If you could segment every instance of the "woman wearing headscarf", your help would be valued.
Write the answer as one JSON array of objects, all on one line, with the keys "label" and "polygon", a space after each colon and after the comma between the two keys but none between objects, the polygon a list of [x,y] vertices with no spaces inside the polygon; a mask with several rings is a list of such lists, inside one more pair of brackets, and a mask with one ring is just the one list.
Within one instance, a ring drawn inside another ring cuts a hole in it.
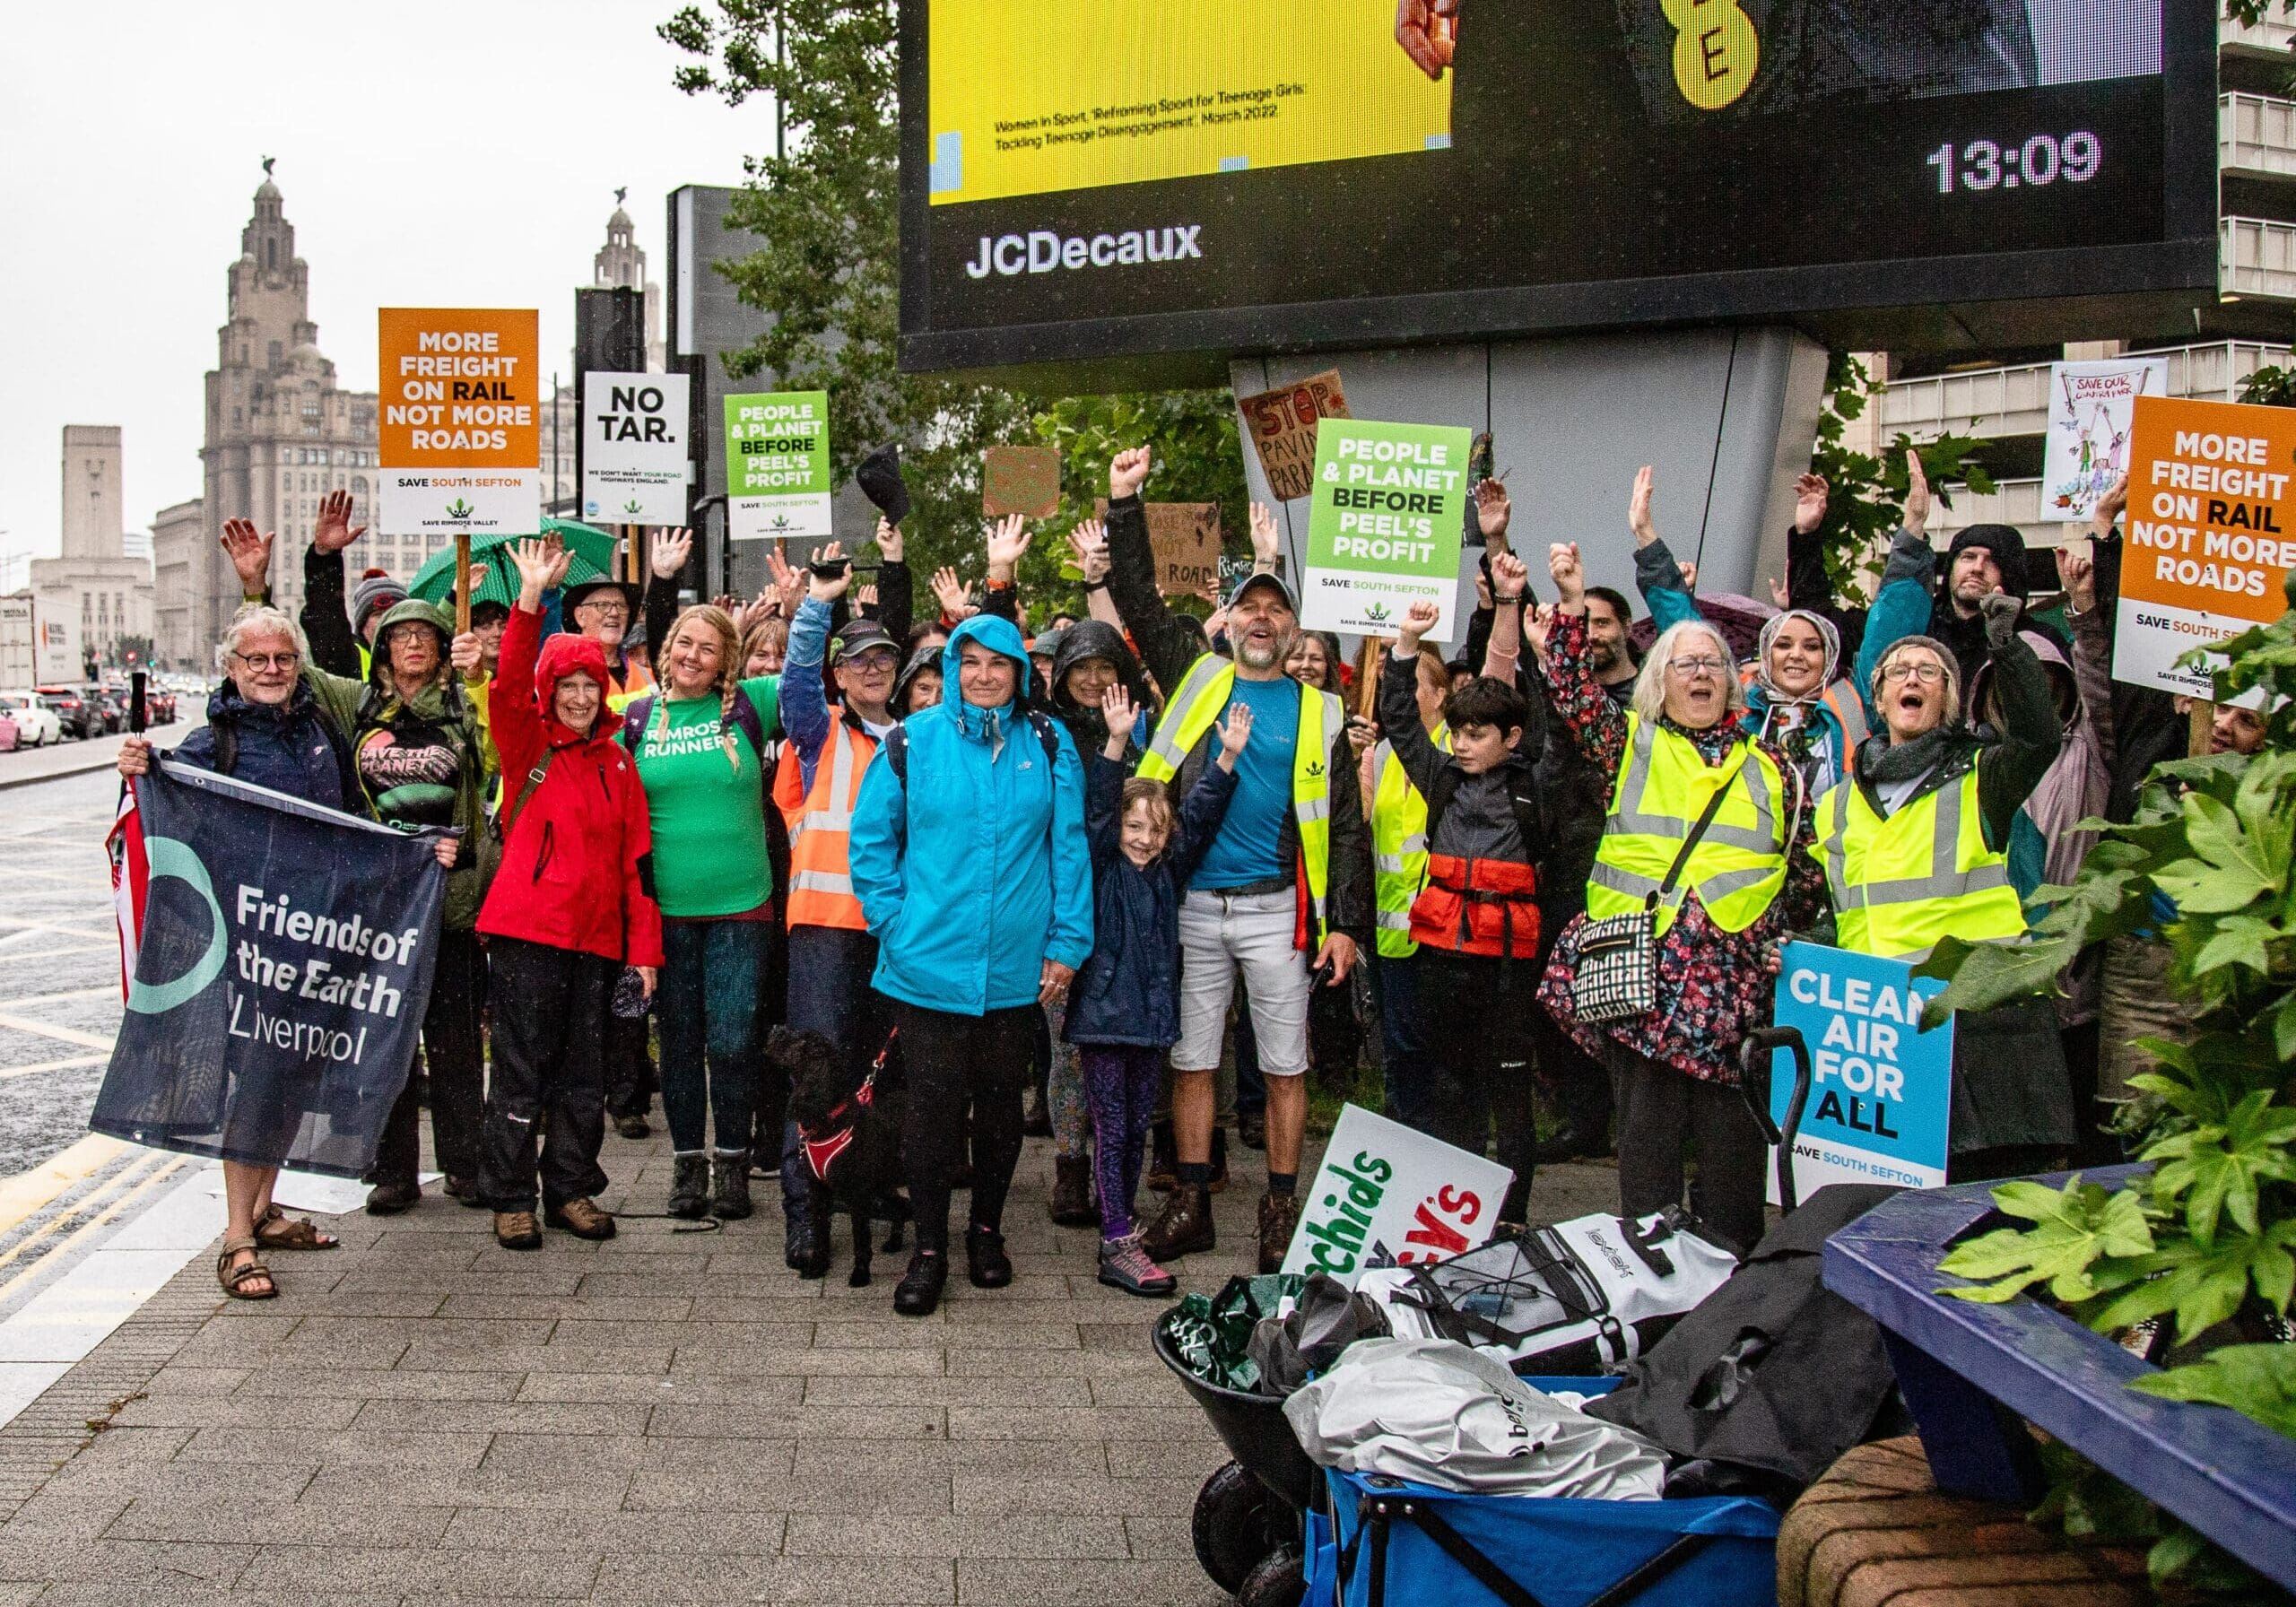
[{"label": "woman wearing headscarf", "polygon": [[[1745,707],[1737,717],[1744,731],[1776,746],[1801,775],[1810,797],[1819,796],[1848,772],[1870,725],[1862,692],[1843,675],[1841,644],[1836,623],[1813,609],[1789,608],[1764,621],[1754,658],[1740,668]],[[1637,545],[1637,585],[1660,631],[1685,620],[1704,618],[1684,570],[1656,532],[1652,513],[1654,471],[1647,465],[1638,473],[1628,514]],[[1819,517],[1824,508],[1820,489]]]},{"label": "woman wearing headscarf", "polygon": [[[1766,1143],[1739,1090],[1738,1050],[1747,1032],[1768,1022],[1779,941],[1822,908],[1822,882],[1813,861],[1792,850],[1809,835],[1808,801],[1793,765],[1777,747],[1738,725],[1744,699],[1724,638],[1710,622],[1687,619],[1663,631],[1640,670],[1631,708],[1621,709],[1596,678],[1587,649],[1585,577],[1576,545],[1552,547],[1549,563],[1561,602],[1542,626],[1553,706],[1587,760],[1614,777],[1585,909],[1559,934],[1539,993],[1540,1002],[1588,1053],[1609,1065],[1616,1099],[1621,1213],[1637,1219],[1681,1202],[1685,1144],[1695,1140],[1700,1167],[1690,1196],[1696,1214],[1741,1248],[1761,1236]],[[1651,908],[1656,950],[1654,1001],[1647,1011],[1618,1019],[1582,1020],[1575,989],[1588,921]],[[1694,822],[1709,821],[1693,844]]]},{"label": "woman wearing headscarf", "polygon": [[[623,716],[622,741],[635,759],[648,803],[657,895],[662,909],[664,959],[658,1003],[662,1098],[674,1151],[668,1212],[674,1217],[741,1219],[752,1214],[748,1173],[757,1099],[756,1021],[765,933],[773,921],[773,879],[765,824],[767,734],[778,725],[778,676],[742,678],[733,619],[718,606],[700,604],[680,612],[663,635],[656,689],[631,704]],[[714,1115],[717,1142],[714,1152],[705,1145]]]}]

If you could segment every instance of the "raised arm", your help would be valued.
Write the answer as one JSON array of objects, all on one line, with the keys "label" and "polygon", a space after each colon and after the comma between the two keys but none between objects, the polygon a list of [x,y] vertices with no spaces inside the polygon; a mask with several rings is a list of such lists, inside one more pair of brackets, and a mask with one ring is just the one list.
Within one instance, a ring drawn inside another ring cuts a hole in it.
[{"label": "raised arm", "polygon": [[1436,604],[1423,600],[1410,604],[1396,644],[1382,668],[1378,697],[1381,731],[1405,769],[1405,775],[1423,796],[1431,796],[1446,761],[1425,732],[1415,697],[1422,633],[1434,625],[1440,612]]},{"label": "raised arm", "polygon": [[905,560],[905,539],[899,528],[881,517],[875,534],[881,560],[876,579],[879,599],[879,620],[896,644],[905,643],[914,622],[914,587],[912,573]]},{"label": "raised arm", "polygon": [[2109,770],[2118,755],[2110,667],[2110,641],[2097,600],[2094,560],[2061,546],[2055,554],[2058,571],[2067,599],[2066,611],[2073,638],[2072,667],[2081,704],[2103,761]]},{"label": "raised arm", "polygon": [[2001,740],[1987,748],[1978,756],[1979,796],[1987,843],[1997,852],[2006,847],[2016,813],[2054,763],[2062,747],[2062,733],[2046,670],[2016,630],[2022,606],[2018,599],[1998,590],[1980,602],[1994,673],[1992,685],[2001,713]]},{"label": "raised arm", "polygon": [[1646,465],[1638,472],[1630,498],[1629,524],[1636,544],[1636,584],[1660,633],[1676,623],[1701,617],[1683,567],[1679,564],[1655,529],[1654,511],[1655,475],[1653,467]]},{"label": "raised arm", "polygon": [[1122,628],[1129,634],[1145,668],[1161,688],[1178,689],[1199,651],[1191,635],[1179,622],[1156,587],[1154,561],[1140,490],[1152,465],[1150,450],[1143,446],[1118,453],[1109,471],[1109,499],[1106,527],[1110,566],[1108,586]]},{"label": "raised arm", "polygon": [[[648,579],[642,595],[641,616],[649,653],[659,656],[678,611],[678,582],[691,552],[693,539],[690,529],[657,529],[650,543]],[[657,672],[657,679],[666,679],[665,672]]]},{"label": "raised arm", "polygon": [[[808,791],[813,784],[813,769],[831,733],[832,717],[827,700],[823,665],[831,624],[831,604],[849,582],[850,571],[836,577],[808,576],[808,594],[791,622],[779,693],[781,723],[799,758],[801,777]],[[778,582],[788,567],[778,553],[769,551],[768,560]]]},{"label": "raised arm", "polygon": [[1105,525],[1098,519],[1084,521],[1071,531],[1068,539],[1073,557],[1082,577],[1088,613],[1093,619],[1122,630],[1123,621],[1109,594],[1108,579],[1110,566]]},{"label": "raised arm", "polygon": [[1561,599],[1545,625],[1544,660],[1551,700],[1583,755],[1605,772],[1614,772],[1624,751],[1626,718],[1595,674],[1587,651],[1583,567],[1576,543],[1556,544],[1550,549],[1550,570]]},{"label": "raised arm", "polygon": [[1515,684],[1519,669],[1523,640],[1523,614],[1528,604],[1528,568],[1510,552],[1499,552],[1489,558],[1493,608],[1492,628],[1481,665],[1481,674]]}]

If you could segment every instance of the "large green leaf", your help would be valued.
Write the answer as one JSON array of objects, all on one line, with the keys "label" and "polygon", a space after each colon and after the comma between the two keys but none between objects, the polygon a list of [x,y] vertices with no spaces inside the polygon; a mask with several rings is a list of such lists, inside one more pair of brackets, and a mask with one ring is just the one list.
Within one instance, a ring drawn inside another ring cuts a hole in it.
[{"label": "large green leaf", "polygon": [[1954,1012],[1985,1010],[2013,1000],[2053,991],[2058,976],[2082,946],[2069,938],[2052,936],[2023,941],[1972,944],[1947,936],[1912,973],[1915,977],[1951,978],[1947,988],[1926,1004],[1922,1020],[1923,1030],[1935,1029]]},{"label": "large green leaf", "polygon": [[2245,967],[2261,975],[2269,975],[2272,966],[2269,943],[2288,935],[2273,921],[2255,915],[2234,915],[2215,922],[2192,964],[2196,975],[2236,966]]},{"label": "large green leaf", "polygon": [[2061,1192],[2024,1179],[2003,1184],[1992,1192],[2000,1212],[2034,1223],[2030,1230],[2006,1227],[1959,1245],[1939,1264],[1940,1272],[1978,1281],[1975,1286],[1949,1287],[1940,1292],[1982,1303],[2004,1303],[2031,1286],[2047,1281],[2052,1297],[2066,1304],[2088,1300],[2098,1293],[2088,1271],[2101,1256],[2140,1257],[2152,1249],[2152,1238],[2137,1194],[2083,1183],[2076,1173]]},{"label": "large green leaf", "polygon": [[2211,1351],[2202,1361],[2136,1378],[2129,1384],[2131,1389],[2162,1398],[2213,1404],[2237,1411],[2284,1435],[2296,1438],[2296,1347],[2280,1342],[2223,1347]]},{"label": "large green leaf", "polygon": [[2165,1242],[2152,1253],[2124,1261],[2112,1268],[2113,1277],[2092,1281],[2113,1297],[2083,1314],[2091,1327],[2101,1333],[2115,1333],[2171,1311],[2176,1313],[2179,1343],[2234,1316],[2252,1284],[2274,1308],[2284,1312],[2296,1278],[2296,1257],[2290,1251],[2296,1240],[2296,1220],[2282,1220],[2258,1234],[2221,1233],[2209,1247],[2185,1238]]},{"label": "large green leaf", "polygon": [[2165,1206],[2182,1198],[2191,1237],[2205,1249],[2213,1245],[2220,1212],[2243,1232],[2259,1232],[2257,1197],[2262,1182],[2296,1180],[2296,1156],[2289,1149],[2296,1135],[2296,1110],[2272,1105],[2272,1093],[2259,1089],[2240,1099],[2222,1124],[2209,1124],[2164,1139],[2146,1149],[2146,1157],[2159,1163],[2150,1184],[2154,1198]]}]

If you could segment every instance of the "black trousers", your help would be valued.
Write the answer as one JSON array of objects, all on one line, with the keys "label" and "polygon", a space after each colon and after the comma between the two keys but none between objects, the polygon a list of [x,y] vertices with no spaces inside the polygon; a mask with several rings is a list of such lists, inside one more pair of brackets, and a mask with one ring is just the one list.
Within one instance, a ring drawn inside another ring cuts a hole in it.
[{"label": "black trousers", "polygon": [[1030,1076],[1034,1037],[1040,1011],[1034,1003],[970,1017],[902,1003],[896,1007],[909,1086],[902,1154],[919,1248],[946,1251],[952,1176],[965,1159],[964,1109],[971,1103],[971,1224],[996,1230],[1022,1144],[1022,1096]]},{"label": "black trousers", "polygon": [[1540,969],[1526,958],[1509,962],[1422,947],[1413,960],[1425,1028],[1434,1041],[1430,1125],[1433,1136],[1478,1156],[1485,1154],[1487,1135],[1495,1128],[1497,1160],[1515,1174],[1498,1214],[1501,1222],[1524,1223],[1535,1162],[1535,1071],[1529,1022],[1542,1012],[1534,997]]},{"label": "black trousers", "polygon": [[[609,1010],[604,1028],[604,1057],[602,1064],[607,1108],[615,1119],[631,1116],[643,1116],[648,1114],[658,1082],[649,1045],[650,1012],[631,1019],[615,1015]],[[613,973],[618,980],[621,972],[618,966]]]},{"label": "black trousers", "polygon": [[[436,967],[422,1026],[422,1048],[429,1076],[430,1117],[435,1156],[440,1170],[453,1179],[473,1180],[478,1173],[484,1092],[483,1016],[487,995],[488,969],[485,951],[474,932],[446,930],[439,934]],[[412,1076],[387,1119],[370,1179],[379,1185],[414,1186],[418,1177],[420,1151],[420,1105]]]},{"label": "black trousers", "polygon": [[622,969],[621,963],[587,953],[497,936],[490,941],[493,1010],[493,1072],[485,1109],[480,1180],[482,1195],[496,1211],[533,1211],[537,1200],[537,1120],[546,1127],[539,1154],[540,1199],[550,1208],[601,1192],[608,1180],[598,1161],[604,1125],[603,1056],[613,989]]},{"label": "black trousers", "polygon": [[1742,1252],[1751,1248],[1765,1230],[1764,1205],[1768,1146],[1738,1087],[1695,1079],[1613,1042],[1607,1046],[1616,1113],[1622,1215],[1636,1219],[1683,1203],[1685,1141],[1695,1140],[1699,1166],[1689,1200],[1694,1215]]}]

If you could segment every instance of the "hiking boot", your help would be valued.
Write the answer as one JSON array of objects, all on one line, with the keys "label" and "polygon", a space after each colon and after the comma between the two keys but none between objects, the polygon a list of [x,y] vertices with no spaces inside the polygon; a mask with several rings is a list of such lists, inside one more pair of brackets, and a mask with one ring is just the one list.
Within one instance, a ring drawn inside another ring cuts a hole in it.
[{"label": "hiking boot", "polygon": [[644,1114],[630,1114],[615,1116],[614,1121],[615,1131],[625,1139],[640,1140],[649,1137],[651,1129]]},{"label": "hiking boot", "polygon": [[946,1256],[943,1253],[920,1249],[913,1255],[908,1269],[894,1290],[893,1307],[898,1315],[920,1318],[933,1314],[939,1305],[946,1278]]},{"label": "hiking boot", "polygon": [[1135,1296],[1152,1297],[1170,1294],[1177,1287],[1176,1278],[1159,1265],[1142,1249],[1142,1235],[1136,1232],[1121,1238],[1102,1241],[1099,1248],[1098,1281]]},{"label": "hiking boot", "polygon": [[419,1203],[421,1196],[419,1184],[410,1181],[392,1180],[377,1184],[370,1192],[364,1205],[366,1213],[379,1216],[394,1215],[404,1212]]},{"label": "hiking boot", "polygon": [[752,1216],[753,1208],[749,1185],[749,1163],[746,1152],[719,1153],[711,1160],[712,1197],[709,1208],[712,1214],[720,1220],[742,1220]]},{"label": "hiking boot", "polygon": [[1038,1137],[1052,1137],[1052,1125],[1048,1099],[1040,1084],[1025,1090],[1022,1130],[1024,1136]]},{"label": "hiking boot", "polygon": [[1173,1125],[1170,1119],[1154,1123],[1152,1132],[1151,1158],[1144,1181],[1151,1191],[1165,1194],[1172,1193],[1178,1186],[1176,1142]]},{"label": "hiking boot", "polygon": [[709,1169],[707,1156],[699,1153],[676,1155],[674,1159],[674,1177],[666,1208],[671,1216],[684,1220],[696,1220],[705,1216],[709,1208]]},{"label": "hiking boot", "polygon": [[566,1231],[586,1240],[604,1240],[615,1237],[616,1228],[613,1217],[598,1207],[588,1197],[578,1197],[545,1211],[544,1220],[547,1226]]},{"label": "hiking boot", "polygon": [[970,1281],[978,1289],[1000,1289],[1008,1286],[1013,1280],[1013,1269],[1005,1250],[1003,1236],[996,1230],[976,1226],[968,1229],[966,1239]]},{"label": "hiking boot", "polygon": [[825,1277],[831,1258],[827,1216],[808,1215],[787,1222],[785,1263],[803,1279],[816,1279]]},{"label": "hiking boot", "polygon": [[1099,1226],[1100,1214],[1091,1199],[1090,1162],[1085,1156],[1055,1157],[1056,1177],[1049,1205],[1050,1219],[1058,1226]]},{"label": "hiking boot", "polygon": [[543,1237],[535,1215],[531,1211],[495,1212],[494,1218],[494,1232],[499,1245],[503,1248],[517,1251],[533,1251],[541,1247]]},{"label": "hiking boot", "polygon": [[487,1209],[487,1203],[481,1194],[476,1179],[449,1176],[443,1181],[442,1191],[446,1195],[457,1199],[465,1209]]},{"label": "hiking boot", "polygon": [[1190,1253],[1209,1252],[1215,1247],[1216,1238],[1208,1190],[1176,1187],[1154,1222],[1140,1234],[1141,1247],[1150,1259],[1161,1264]]},{"label": "hiking boot", "polygon": [[1297,1195],[1268,1194],[1259,1202],[1257,1223],[1258,1238],[1257,1270],[1264,1274],[1280,1271],[1298,1227],[1300,1209]]},{"label": "hiking boot", "polygon": [[1211,1193],[1223,1192],[1228,1186],[1229,1178],[1225,1128],[1215,1126],[1213,1131],[1210,1163],[1212,1169],[1206,1185]]},{"label": "hiking boot", "polygon": [[1264,1151],[1265,1147],[1265,1119],[1264,1110],[1239,1110],[1238,1115],[1238,1140],[1244,1147],[1256,1151]]}]

